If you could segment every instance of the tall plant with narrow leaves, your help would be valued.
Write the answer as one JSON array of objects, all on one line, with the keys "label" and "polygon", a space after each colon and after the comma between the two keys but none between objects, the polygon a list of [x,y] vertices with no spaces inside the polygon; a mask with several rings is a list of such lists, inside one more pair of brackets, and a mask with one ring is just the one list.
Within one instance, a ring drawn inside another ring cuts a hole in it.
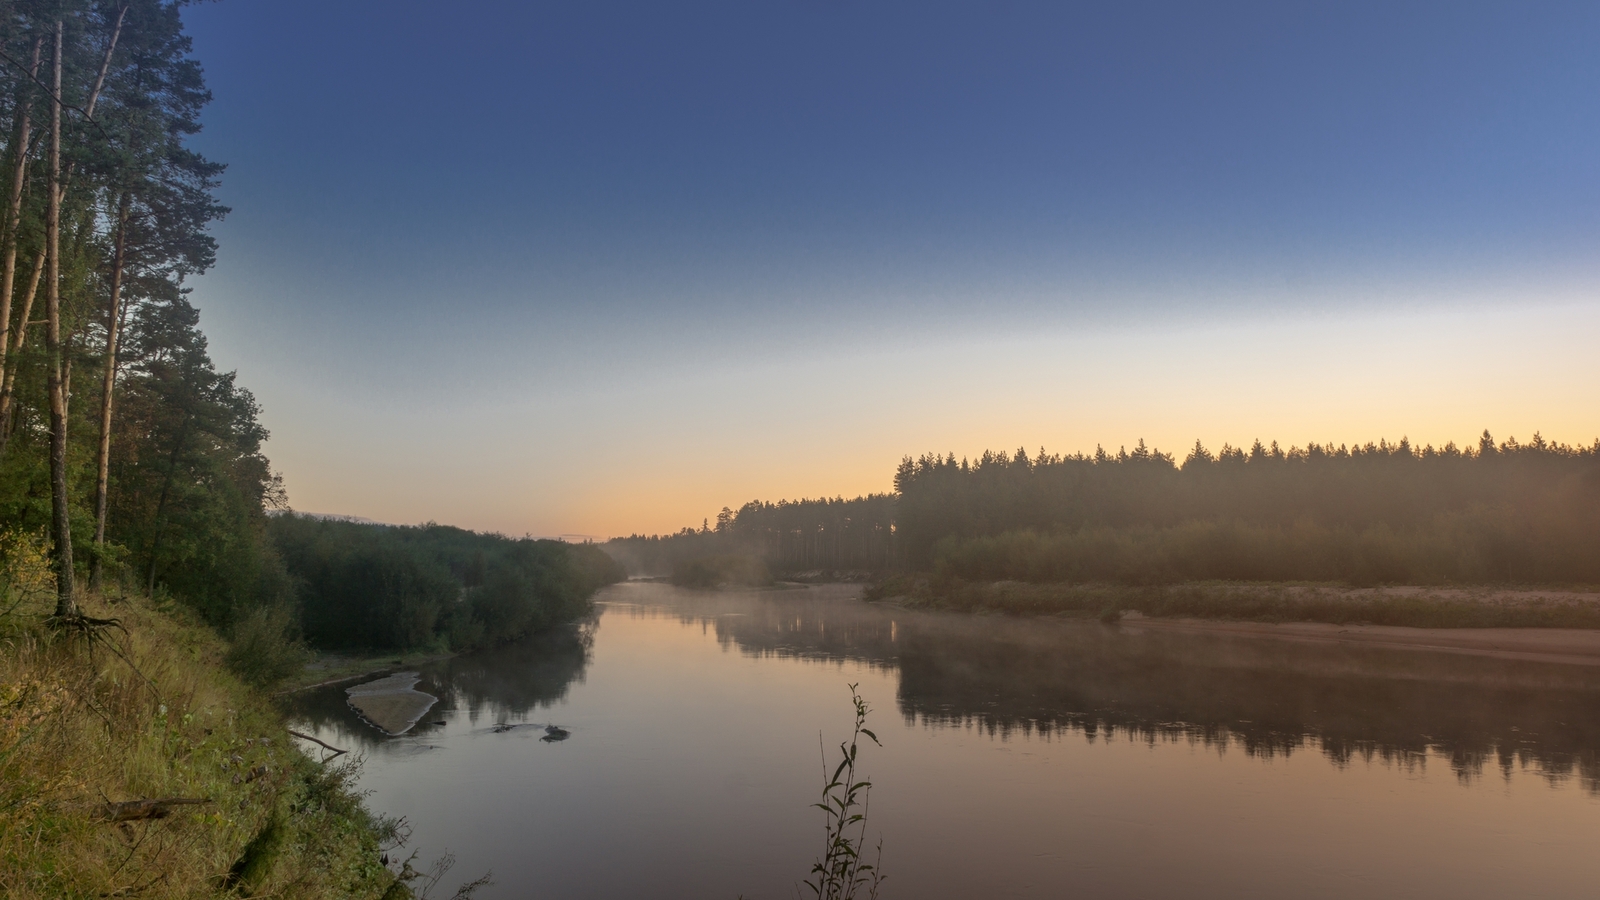
[{"label": "tall plant with narrow leaves", "polygon": [[862,736],[881,747],[881,743],[873,731],[865,727],[870,708],[860,695],[857,683],[849,684],[855,714],[853,731],[850,740],[839,745],[840,759],[829,778],[824,751],[824,784],[821,801],[813,805],[825,813],[825,851],[811,868],[811,877],[803,883],[818,900],[847,900],[858,897],[877,898],[885,877],[880,870],[882,845],[880,838],[872,863],[864,859],[871,782],[857,777],[858,753]]}]

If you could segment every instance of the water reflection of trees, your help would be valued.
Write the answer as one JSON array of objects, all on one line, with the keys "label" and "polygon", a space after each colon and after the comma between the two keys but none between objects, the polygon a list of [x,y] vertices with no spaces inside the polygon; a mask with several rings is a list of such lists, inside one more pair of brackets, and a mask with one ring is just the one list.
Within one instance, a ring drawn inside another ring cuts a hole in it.
[{"label": "water reflection of trees", "polygon": [[1508,776],[1521,767],[1559,782],[1576,775],[1587,789],[1600,794],[1600,670],[1454,654],[1192,634],[1086,622],[912,613],[802,592],[678,595],[667,614],[714,629],[718,640],[747,654],[852,661],[899,670],[898,707],[907,720],[929,726],[979,729],[1000,739],[1076,734],[1089,741],[1187,742],[1268,757],[1314,748],[1340,766],[1359,759],[1423,766],[1431,755],[1443,755],[1464,781],[1496,768]]},{"label": "water reflection of trees", "polygon": [[591,655],[597,621],[574,627],[557,629],[528,639],[442,662],[427,672],[427,680],[451,706],[465,711],[473,723],[486,716],[498,722],[523,718],[536,709],[547,708],[563,700],[574,682],[582,682]]},{"label": "water reflection of trees", "polygon": [[[538,709],[548,708],[564,699],[574,682],[581,682],[590,659],[597,622],[593,621],[576,626],[565,627],[483,651],[418,667],[421,678],[416,688],[440,699],[414,733],[425,736],[429,721],[447,710],[461,710],[473,724],[483,720],[496,722],[519,721]],[[294,695],[288,701],[296,719],[318,729],[336,730],[341,739],[372,749],[390,740],[374,729],[353,725],[354,717],[347,705],[344,689],[355,681]]]},{"label": "water reflection of trees", "polygon": [[648,618],[664,616],[708,630],[714,628],[717,641],[724,647],[735,647],[746,656],[860,662],[876,668],[893,669],[893,621],[852,599],[860,593],[858,586],[826,585],[800,590],[698,591],[650,585],[653,599],[668,598],[670,604],[607,603],[606,614]]}]

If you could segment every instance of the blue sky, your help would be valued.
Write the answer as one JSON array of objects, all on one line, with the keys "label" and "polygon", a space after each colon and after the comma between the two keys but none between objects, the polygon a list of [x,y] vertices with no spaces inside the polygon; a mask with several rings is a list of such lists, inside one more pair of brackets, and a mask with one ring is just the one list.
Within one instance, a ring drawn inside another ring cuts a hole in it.
[{"label": "blue sky", "polygon": [[883,491],[901,454],[1045,444],[1067,451],[1152,439],[1159,443],[1470,438],[1483,428],[1586,442],[1600,432],[1600,396],[1584,349],[1599,338],[1600,7],[1590,4],[1065,4],[341,2],[230,0],[186,13],[215,96],[199,146],[228,164],[220,263],[195,292],[217,359],[257,392],[297,508],[550,535],[670,529],[750,498]]}]

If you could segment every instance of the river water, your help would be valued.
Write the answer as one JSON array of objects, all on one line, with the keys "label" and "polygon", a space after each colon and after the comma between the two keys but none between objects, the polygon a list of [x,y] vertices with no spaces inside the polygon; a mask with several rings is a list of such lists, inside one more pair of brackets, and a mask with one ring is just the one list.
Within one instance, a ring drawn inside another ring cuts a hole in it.
[{"label": "river water", "polygon": [[[1600,888],[1600,669],[1438,653],[1167,632],[1093,622],[948,615],[872,606],[848,586],[745,592],[701,592],[636,581],[603,590],[591,626],[422,668],[418,688],[442,699],[410,734],[388,738],[352,715],[338,686],[298,696],[294,714],[304,729],[365,756],[361,783],[376,811],[407,818],[421,862],[452,851],[458,863],[434,893],[491,870],[495,883],[478,898],[791,898],[821,846],[822,749],[849,736],[849,683],[858,683],[883,746],[862,750],[862,771],[873,780],[868,836],[883,843],[884,898],[1350,898],[1596,897]],[[566,741],[543,742],[545,723],[568,729]]]}]

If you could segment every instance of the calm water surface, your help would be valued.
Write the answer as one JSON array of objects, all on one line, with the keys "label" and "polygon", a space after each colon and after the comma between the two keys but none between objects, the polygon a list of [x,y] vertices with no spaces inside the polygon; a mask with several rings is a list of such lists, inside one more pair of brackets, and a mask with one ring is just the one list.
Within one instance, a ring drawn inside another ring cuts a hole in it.
[{"label": "calm water surface", "polygon": [[[883,838],[886,898],[1071,897],[1100,898],[1596,897],[1600,890],[1600,670],[1444,654],[1142,631],[1135,626],[916,613],[864,604],[846,586],[742,593],[693,591],[632,582],[604,590],[593,627],[426,668],[419,686],[442,701],[412,734],[387,739],[348,712],[341,687],[301,696],[296,715],[322,739],[365,753],[363,784],[376,810],[406,817],[424,861],[448,849],[459,858],[449,883],[494,871],[484,898],[790,898],[821,845],[820,812],[806,809],[822,783],[818,734],[835,743],[849,728],[848,682],[859,682],[884,747],[864,750],[864,770],[873,780],[870,835]],[[541,728],[493,729],[500,723],[556,723],[572,732],[564,743],[540,742]]]}]

